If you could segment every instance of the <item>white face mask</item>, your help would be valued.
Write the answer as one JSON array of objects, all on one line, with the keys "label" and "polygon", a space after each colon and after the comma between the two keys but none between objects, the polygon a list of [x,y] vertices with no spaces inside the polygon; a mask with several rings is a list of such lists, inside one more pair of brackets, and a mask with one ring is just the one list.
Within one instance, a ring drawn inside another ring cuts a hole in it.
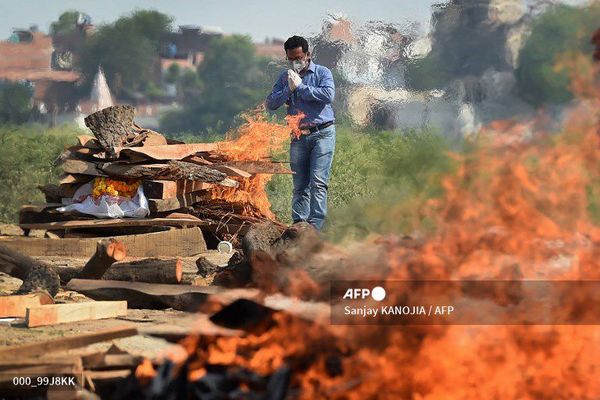
[{"label": "white face mask", "polygon": [[294,61],[290,61],[290,65],[293,70],[297,73],[299,73],[305,68],[308,63],[308,61],[306,60],[292,60]]}]

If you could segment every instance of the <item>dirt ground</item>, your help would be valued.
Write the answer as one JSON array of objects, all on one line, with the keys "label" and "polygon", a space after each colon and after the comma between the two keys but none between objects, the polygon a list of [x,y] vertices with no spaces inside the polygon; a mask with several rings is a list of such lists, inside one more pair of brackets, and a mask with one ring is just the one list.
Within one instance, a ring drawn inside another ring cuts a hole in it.
[{"label": "dirt ground", "polygon": [[[197,324],[202,324],[203,316],[171,309],[161,310],[128,309],[127,316],[116,318],[60,324],[46,327],[28,328],[18,321],[11,322],[0,319],[0,346],[4,346],[42,341],[53,338],[94,331],[119,326],[130,326],[138,328],[139,334],[132,337],[113,340],[120,348],[132,354],[154,359],[167,349],[171,349],[174,345],[163,338],[151,336],[147,333],[154,332],[184,333],[190,331]],[[184,283],[189,283],[197,278],[195,260],[202,255],[215,264],[225,265],[231,254],[221,254],[214,250],[200,255],[183,259],[184,273]],[[6,295],[11,294],[19,288],[21,281],[0,272],[0,295]],[[55,298],[55,303],[66,303],[86,301],[92,300],[76,292],[61,290]],[[56,267],[65,266],[83,266],[87,260],[81,259],[63,259],[55,257],[42,259]],[[103,342],[89,346],[84,349],[73,350],[72,353],[85,354],[108,349],[112,342]]]}]

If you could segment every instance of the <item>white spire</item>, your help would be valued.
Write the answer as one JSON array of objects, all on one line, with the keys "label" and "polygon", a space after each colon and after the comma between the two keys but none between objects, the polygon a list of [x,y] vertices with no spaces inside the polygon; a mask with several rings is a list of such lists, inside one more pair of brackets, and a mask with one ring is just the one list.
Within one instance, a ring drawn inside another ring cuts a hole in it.
[{"label": "white spire", "polygon": [[94,112],[110,106],[114,105],[113,99],[108,85],[104,74],[100,65],[93,82],[91,91],[90,100],[92,105],[92,109]]}]

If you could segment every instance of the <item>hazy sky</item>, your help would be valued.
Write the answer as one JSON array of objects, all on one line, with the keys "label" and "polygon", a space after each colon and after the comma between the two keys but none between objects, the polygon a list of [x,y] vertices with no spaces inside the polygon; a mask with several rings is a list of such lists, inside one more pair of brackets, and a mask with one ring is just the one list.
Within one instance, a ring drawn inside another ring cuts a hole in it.
[{"label": "hazy sky", "polygon": [[[175,17],[175,25],[192,24],[221,27],[225,33],[237,33],[250,34],[255,41],[262,41],[266,37],[278,37],[285,38],[293,34],[309,34],[320,30],[322,20],[330,13],[341,13],[359,24],[373,20],[377,20],[402,24],[412,21],[420,22],[423,30],[428,30],[429,26],[431,5],[443,0],[305,0],[299,1],[251,0],[64,0],[0,0],[0,39],[7,39],[14,28],[27,28],[33,24],[37,24],[40,30],[47,32],[50,24],[65,10],[74,9],[90,14],[95,24],[112,22],[118,17],[137,9],[154,9]],[[585,0],[567,0],[568,3],[583,3]]]}]

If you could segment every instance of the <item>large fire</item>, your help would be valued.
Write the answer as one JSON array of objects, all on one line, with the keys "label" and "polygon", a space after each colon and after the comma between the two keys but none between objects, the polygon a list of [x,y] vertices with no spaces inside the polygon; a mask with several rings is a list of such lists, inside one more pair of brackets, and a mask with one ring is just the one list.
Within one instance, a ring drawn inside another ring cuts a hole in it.
[{"label": "large fire", "polygon": [[[363,326],[331,327],[326,324],[310,323],[286,314],[275,314],[273,328],[246,337],[188,338],[184,344],[196,368],[195,379],[202,377],[206,362],[248,368],[262,374],[272,373],[285,364],[292,369],[293,398],[306,399],[596,399],[600,398],[600,326],[417,326],[401,327]],[[396,280],[499,279],[600,280],[600,231],[592,221],[590,198],[596,195],[600,177],[598,125],[598,98],[592,73],[574,75],[573,89],[582,97],[570,112],[562,133],[552,135],[537,128],[535,123],[497,122],[486,127],[476,149],[464,156],[456,156],[457,173],[444,180],[445,196],[424,205],[420,211],[435,221],[437,231],[420,246],[403,247],[395,237],[382,238],[391,271],[383,279]],[[243,137],[228,146],[238,146],[240,159],[257,159],[263,156],[260,139],[272,125],[260,120],[247,123],[249,144]],[[488,140],[502,135],[507,128],[514,134],[509,141]],[[272,134],[281,139],[290,132],[282,129]],[[262,181],[250,190],[265,189]],[[574,58],[578,71],[583,60]],[[567,298],[564,307],[575,306]],[[269,204],[265,196],[260,205]],[[324,295],[328,285],[322,284]]]},{"label": "large fire", "polygon": [[[229,160],[242,161],[258,161],[267,159],[275,153],[280,152],[285,144],[289,141],[291,134],[298,131],[300,120],[305,116],[301,114],[286,117],[287,125],[269,121],[265,116],[262,109],[258,109],[243,116],[246,122],[237,129],[229,133],[226,140],[218,143],[218,150],[227,156]],[[266,186],[272,175],[264,174],[256,174],[249,178],[236,178],[240,184],[238,188],[232,188],[217,186],[211,190],[211,199],[220,199],[233,203],[245,204],[244,212],[248,215],[258,214],[274,220],[275,216],[270,209],[271,205],[266,193]]]}]

